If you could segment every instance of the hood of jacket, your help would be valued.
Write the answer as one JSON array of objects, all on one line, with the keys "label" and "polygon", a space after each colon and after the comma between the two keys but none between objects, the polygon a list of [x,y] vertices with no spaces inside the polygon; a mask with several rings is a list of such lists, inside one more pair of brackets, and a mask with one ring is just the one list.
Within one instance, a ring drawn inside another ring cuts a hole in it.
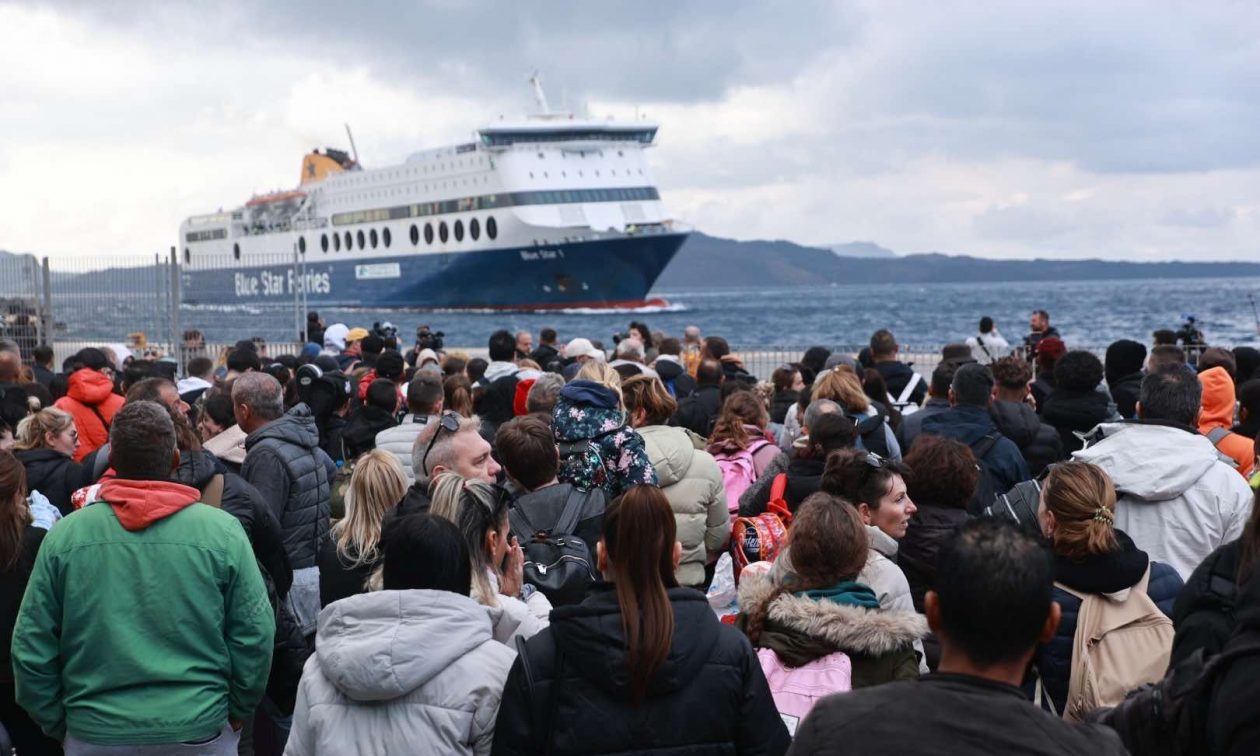
[{"label": "hood of jacket", "polygon": [[935,434],[957,439],[968,445],[973,445],[996,427],[986,408],[967,406],[956,406],[948,410],[927,417],[923,422],[921,431],[926,434]]},{"label": "hood of jacket", "polygon": [[894,539],[875,526],[867,525],[866,529],[868,533],[871,548],[891,560],[895,561],[898,550],[898,542]]},{"label": "hood of jacket", "polygon": [[1121,531],[1115,530],[1118,548],[1110,552],[1089,555],[1082,559],[1076,560],[1055,554],[1055,580],[1078,592],[1115,596],[1117,601],[1127,598],[1128,591],[1143,577],[1149,565],[1148,555],[1136,547],[1131,538]]},{"label": "hood of jacket", "polygon": [[620,405],[617,395],[612,389],[593,381],[585,380],[574,380],[561,389],[560,397],[573,403],[587,405],[599,409],[618,409]]},{"label": "hood of jacket", "polygon": [[1202,413],[1199,420],[1199,430],[1205,433],[1214,428],[1223,427],[1229,430],[1233,425],[1236,395],[1234,383],[1227,372],[1223,367],[1213,367],[1199,374],[1199,380],[1202,386]]},{"label": "hood of jacket", "polygon": [[659,485],[663,487],[671,486],[686,478],[692,464],[694,456],[697,452],[689,435],[681,428],[670,426],[656,425],[643,427],[636,429],[643,439],[650,459],[658,477]]},{"label": "hood of jacket", "polygon": [[206,441],[203,446],[203,450],[210,452],[220,459],[239,465],[243,464],[246,452],[245,443],[248,435],[239,426],[234,424],[219,434]]},{"label": "hood of jacket", "polygon": [[101,372],[87,368],[81,368],[70,375],[68,382],[67,395],[73,399],[85,405],[96,406],[105,401],[114,391],[114,385],[111,379]]},{"label": "hood of jacket", "polygon": [[189,450],[180,451],[180,464],[172,476],[172,480],[187,486],[201,490],[209,483],[214,476],[226,472],[221,463],[212,453],[202,450],[195,451]]},{"label": "hood of jacket", "polygon": [[[903,649],[927,635],[928,629],[925,617],[912,612],[886,611],[836,603],[826,600],[818,601],[798,594],[782,593],[770,603],[767,619],[788,629],[848,652],[877,656]],[[742,578],[738,589],[740,610],[746,613],[765,605],[775,590],[775,584],[765,575],[751,574]]]},{"label": "hood of jacket", "polygon": [[195,376],[190,376],[180,380],[176,385],[177,391],[181,396],[188,393],[200,390],[204,390],[212,388],[213,384],[202,378]]},{"label": "hood of jacket", "polygon": [[317,425],[309,407],[304,403],[300,403],[276,420],[255,430],[247,436],[244,449],[248,450],[261,441],[269,438],[300,446],[307,449],[314,449],[319,445],[319,438]]},{"label": "hood of jacket", "polygon": [[1032,443],[1035,439],[1041,424],[1041,420],[1033,409],[1027,403],[1000,400],[993,402],[990,408],[990,413],[998,429],[1022,449]]},{"label": "hood of jacket", "polygon": [[198,501],[201,495],[199,490],[183,484],[169,481],[146,481],[111,478],[98,485],[92,500],[107,502],[125,529],[132,532],[142,530]]},{"label": "hood of jacket", "polygon": [[1168,425],[1130,421],[1121,423],[1102,423],[1090,434],[1091,438],[1100,435],[1100,440],[1073,454],[1074,459],[1098,465],[1111,477],[1118,493],[1129,495],[1143,501],[1156,502],[1180,497],[1218,462],[1217,450],[1207,438],[1192,431]]},{"label": "hood of jacket", "polygon": [[519,372],[519,368],[516,363],[504,361],[497,361],[489,363],[483,376],[485,382],[492,383],[500,378],[517,374]]},{"label": "hood of jacket", "polygon": [[677,378],[685,372],[685,368],[680,362],[678,358],[672,355],[660,355],[654,363],[653,367],[663,381],[671,380]]},{"label": "hood of jacket", "polygon": [[357,595],[332,603],[321,612],[316,637],[316,658],[325,677],[346,696],[357,701],[389,701],[407,694],[426,684],[454,662],[491,639],[491,625],[486,609],[468,597],[446,591],[424,590],[387,590]]},{"label": "hood of jacket", "polygon": [[[619,698],[628,698],[629,678],[626,661],[625,638],[616,592],[609,583],[601,583],[580,605],[559,607],[552,611],[550,627],[557,645],[561,648],[572,668],[594,685]],[[667,591],[673,609],[676,629],[667,658],[657,671],[649,687],[649,695],[659,696],[683,689],[696,678],[719,642],[720,626],[704,594],[689,588],[672,588]]]}]

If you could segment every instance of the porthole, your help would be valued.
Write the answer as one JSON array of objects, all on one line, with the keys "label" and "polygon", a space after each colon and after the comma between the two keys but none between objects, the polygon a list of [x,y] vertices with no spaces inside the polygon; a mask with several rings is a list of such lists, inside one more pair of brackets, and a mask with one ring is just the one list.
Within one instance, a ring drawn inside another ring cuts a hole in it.
[{"label": "porthole", "polygon": [[352,236],[350,231],[345,231],[343,237],[343,243],[347,251],[351,251],[353,249],[353,245]]},{"label": "porthole", "polygon": [[304,236],[299,236],[298,244],[299,254],[305,254],[306,250],[306,244]]},{"label": "porthole", "polygon": [[426,223],[424,229],[424,236],[426,244],[432,244],[434,240],[434,234],[433,227],[431,223]]},{"label": "porthole", "polygon": [[329,240],[327,234],[321,234],[321,248],[324,253],[327,253],[329,249]]},{"label": "porthole", "polygon": [[497,223],[493,215],[486,218],[485,228],[487,237],[492,240],[497,239]]},{"label": "porthole", "polygon": [[416,225],[412,224],[409,231],[410,239],[412,245],[415,246],[419,243],[419,231]]},{"label": "porthole", "polygon": [[378,245],[378,234],[376,229],[371,229],[369,233],[369,239],[370,245],[374,250]]},{"label": "porthole", "polygon": [[359,249],[361,250],[365,249],[365,237],[364,232],[360,229],[357,233],[357,244]]},{"label": "porthole", "polygon": [[184,249],[184,263],[190,263],[191,261],[190,249],[186,247]]},{"label": "porthole", "polygon": [[464,228],[462,220],[457,219],[453,225],[453,233],[456,241],[462,241],[464,236]]},{"label": "porthole", "polygon": [[235,259],[239,260],[241,255],[239,243],[234,243],[233,248],[233,254]]},{"label": "porthole", "polygon": [[332,235],[332,239],[334,252],[340,252],[342,244],[341,241],[341,236],[335,233]]},{"label": "porthole", "polygon": [[442,243],[447,243],[449,234],[447,225],[444,221],[439,223],[438,234],[439,238]]},{"label": "porthole", "polygon": [[480,224],[478,218],[472,218],[469,222],[469,234],[472,240],[478,240],[480,233]]},{"label": "porthole", "polygon": [[382,241],[386,249],[391,246],[392,237],[390,229],[387,227],[382,230],[381,234],[382,236]]}]

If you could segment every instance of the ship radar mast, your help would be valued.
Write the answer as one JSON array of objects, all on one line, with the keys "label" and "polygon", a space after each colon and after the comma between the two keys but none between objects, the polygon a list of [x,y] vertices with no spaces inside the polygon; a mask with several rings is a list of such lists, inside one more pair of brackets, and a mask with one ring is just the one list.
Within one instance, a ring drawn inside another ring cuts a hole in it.
[{"label": "ship radar mast", "polygon": [[551,115],[551,111],[542,85],[541,75],[537,70],[530,76],[529,80],[540,115],[544,116]]}]

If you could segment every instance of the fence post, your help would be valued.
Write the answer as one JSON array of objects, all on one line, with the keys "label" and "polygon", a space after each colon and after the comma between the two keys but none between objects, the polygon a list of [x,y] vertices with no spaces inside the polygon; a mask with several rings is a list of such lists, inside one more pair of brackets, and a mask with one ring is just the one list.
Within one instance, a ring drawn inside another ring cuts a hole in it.
[{"label": "fence post", "polygon": [[41,342],[51,346],[53,342],[52,332],[55,327],[55,323],[53,317],[50,268],[49,259],[46,255],[42,260],[42,301],[40,305],[39,319],[42,325],[41,330]]},{"label": "fence post", "polygon": [[177,355],[181,376],[186,366],[187,357],[181,331],[181,292],[180,287],[182,281],[176,247],[171,245],[169,255],[170,275],[168,303],[169,307],[170,335],[172,347],[171,351]]},{"label": "fence post", "polygon": [[294,323],[295,329],[294,334],[291,338],[295,341],[299,340],[303,331],[304,320],[302,311],[299,291],[301,290],[302,286],[299,280],[300,273],[299,268],[299,252],[296,240],[293,244],[293,273],[294,289],[293,287]]}]

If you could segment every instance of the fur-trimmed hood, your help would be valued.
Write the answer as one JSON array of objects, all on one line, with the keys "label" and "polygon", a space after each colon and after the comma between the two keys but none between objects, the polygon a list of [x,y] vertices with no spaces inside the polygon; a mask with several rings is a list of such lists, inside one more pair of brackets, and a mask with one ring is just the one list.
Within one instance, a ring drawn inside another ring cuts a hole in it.
[{"label": "fur-trimmed hood", "polygon": [[[915,613],[867,609],[862,607],[840,605],[827,600],[820,601],[785,593],[774,599],[767,616],[768,620],[848,652],[879,656],[904,649],[927,634],[928,628],[924,617]],[[741,611],[747,614],[764,604],[777,587],[767,576],[746,574],[742,576],[738,592]]]}]

